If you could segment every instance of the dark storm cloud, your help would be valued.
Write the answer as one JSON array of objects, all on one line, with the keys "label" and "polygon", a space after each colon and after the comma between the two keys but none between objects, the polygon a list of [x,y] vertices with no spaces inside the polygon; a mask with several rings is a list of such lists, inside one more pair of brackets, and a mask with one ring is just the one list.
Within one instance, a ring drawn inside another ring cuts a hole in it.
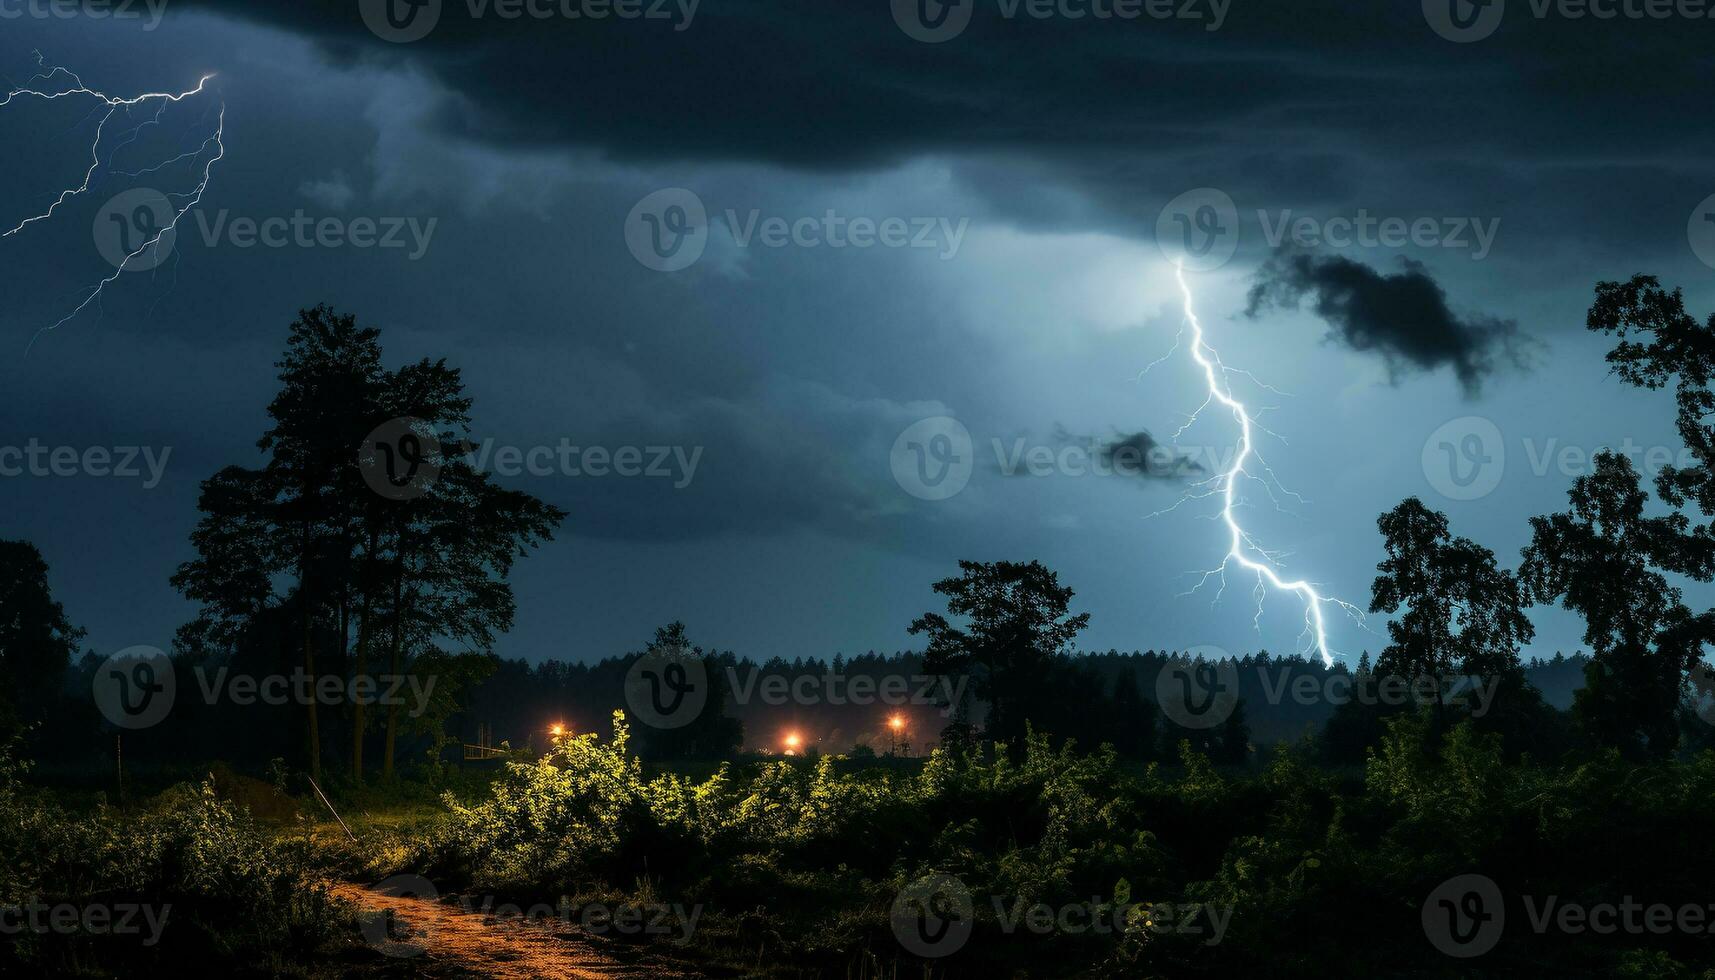
[{"label": "dark storm cloud", "polygon": [[[1153,235],[1162,205],[1193,186],[1219,187],[1234,199],[1246,224],[1256,212],[1504,215],[1510,234],[1496,254],[1514,285],[1558,287],[1536,260],[1549,249],[1575,247],[1589,278],[1623,277],[1633,264],[1683,253],[1683,214],[1707,193],[1704,163],[1715,151],[1715,130],[1686,124],[1700,109],[1677,93],[1702,91],[1707,62],[1699,28],[1677,19],[1581,20],[1519,8],[1479,44],[1454,44],[1435,35],[1420,3],[1275,2],[1174,0],[1191,18],[1031,16],[1040,2],[974,0],[970,26],[947,43],[921,44],[897,26],[888,0],[806,5],[764,0],[641,0],[636,9],[670,14],[664,18],[567,17],[582,0],[533,0],[534,17],[505,0],[440,0],[436,29],[416,43],[386,44],[365,26],[360,0],[177,0],[168,18],[210,11],[299,33],[333,65],[382,64],[421,73],[426,125],[443,135],[521,154],[542,148],[588,150],[623,163],[691,170],[721,163],[763,164],[813,176],[872,172],[927,157],[943,162],[997,217],[1033,231],[1101,231],[1139,239]],[[1625,146],[1625,173],[1615,174],[1613,146]]]},{"label": "dark storm cloud", "polygon": [[1247,297],[1246,316],[1255,319],[1267,307],[1296,308],[1303,299],[1314,294],[1314,312],[1332,328],[1329,337],[1350,350],[1381,356],[1394,379],[1405,373],[1451,367],[1468,394],[1476,393],[1484,379],[1504,362],[1522,368],[1529,338],[1520,334],[1516,321],[1483,315],[1461,316],[1450,309],[1445,291],[1418,261],[1401,259],[1402,272],[1387,274],[1341,256],[1320,256],[1299,252],[1280,252],[1265,263]]},{"label": "dark storm cloud", "polygon": [[246,0],[185,0],[182,9],[212,9],[310,34],[336,59],[399,58],[425,69],[467,100],[441,120],[449,129],[500,142],[594,145],[628,158],[767,161],[810,169],[851,169],[933,152],[1027,148],[1045,154],[1110,150],[1215,154],[1232,179],[1270,180],[1274,169],[1326,157],[1342,144],[1459,154],[1504,147],[1527,159],[1575,156],[1599,137],[1582,121],[1601,115],[1603,145],[1622,139],[1634,154],[1656,149],[1691,156],[1709,141],[1680,125],[1682,107],[1654,95],[1700,85],[1701,34],[1662,20],[1605,22],[1514,18],[1481,44],[1457,45],[1435,36],[1417,3],[1353,4],[1332,0],[1173,3],[1189,17],[1030,17],[1036,6],[977,0],[969,28],[945,44],[920,44],[899,29],[885,0],[805,6],[769,0],[645,1],[662,18],[564,17],[559,3],[536,3],[552,15],[501,17],[496,0],[444,0],[435,31],[414,44],[385,44],[365,28],[357,0],[262,4]]}]

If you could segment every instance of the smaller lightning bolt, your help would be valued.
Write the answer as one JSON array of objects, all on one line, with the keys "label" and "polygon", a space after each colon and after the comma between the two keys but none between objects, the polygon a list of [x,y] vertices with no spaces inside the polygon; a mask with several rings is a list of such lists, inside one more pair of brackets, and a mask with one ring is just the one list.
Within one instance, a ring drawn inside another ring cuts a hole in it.
[{"label": "smaller lightning bolt", "polygon": [[[1277,555],[1259,546],[1235,518],[1237,483],[1242,476],[1260,481],[1272,492],[1273,474],[1253,451],[1253,421],[1251,411],[1233,396],[1226,378],[1233,373],[1243,373],[1227,367],[1207,341],[1181,263],[1175,263],[1176,280],[1182,295],[1185,323],[1190,331],[1190,354],[1205,376],[1209,393],[1202,406],[1179,428],[1182,433],[1209,404],[1217,402],[1230,410],[1240,429],[1239,445],[1228,469],[1203,484],[1208,491],[1200,496],[1219,495],[1222,501],[1220,517],[1229,533],[1229,548],[1221,565],[1204,573],[1199,585],[1220,574],[1224,586],[1226,569],[1234,563],[1257,574],[1258,615],[1260,619],[1262,596],[1267,586],[1301,595],[1305,606],[1305,632],[1310,648],[1319,654],[1326,666],[1332,666],[1334,658],[1328,644],[1323,611],[1324,603],[1333,603],[1362,621],[1362,611],[1344,601],[1321,595],[1308,580],[1284,580],[1276,567]],[[1264,468],[1269,480],[1263,480],[1246,471],[1247,461],[1254,459]]]},{"label": "smaller lightning bolt", "polygon": [[[0,97],[0,108],[24,97],[50,101],[74,97],[91,97],[99,102],[94,114],[101,114],[90,147],[91,162],[80,183],[62,190],[47,210],[26,218],[0,234],[0,239],[13,237],[36,223],[50,220],[65,203],[88,192],[102,163],[102,146],[108,124],[119,114],[158,102],[152,117],[133,127],[107,155],[109,168],[117,152],[135,141],[143,128],[158,124],[167,107],[202,94],[214,74],[203,75],[193,88],[179,92],[149,92],[129,97],[118,97],[89,87],[77,74],[63,67],[47,65],[37,51],[37,65],[44,70]],[[211,180],[214,165],[224,158],[225,103],[221,101],[215,130],[193,149],[148,168],[121,174],[134,177],[154,172],[179,161],[195,160],[209,153],[198,179],[191,191],[167,195],[172,208],[172,216],[118,263],[114,272],[89,288],[83,301],[61,319],[37,331],[27,346],[25,356],[42,335],[63,325],[100,300],[105,289],[122,275],[131,261],[157,247],[165,236],[175,233],[180,219],[200,202]]]}]

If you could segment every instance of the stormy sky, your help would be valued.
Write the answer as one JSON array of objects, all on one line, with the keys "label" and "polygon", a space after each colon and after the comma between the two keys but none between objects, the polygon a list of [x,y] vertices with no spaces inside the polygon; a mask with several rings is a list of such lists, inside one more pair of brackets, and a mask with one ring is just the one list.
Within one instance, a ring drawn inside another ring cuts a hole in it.
[{"label": "stormy sky", "polygon": [[[960,559],[1042,559],[1077,591],[1089,648],[1296,648],[1303,609],[1292,595],[1268,595],[1257,618],[1253,579],[1235,570],[1186,596],[1226,550],[1212,499],[1179,499],[1233,458],[1235,421],[1212,409],[1184,427],[1207,393],[1185,346],[1171,258],[1182,259],[1208,333],[1261,427],[1257,445],[1280,485],[1247,480],[1242,518],[1289,572],[1364,606],[1380,553],[1375,516],[1413,494],[1513,565],[1533,515],[1554,511],[1600,446],[1632,447],[1646,472],[1678,453],[1669,397],[1622,387],[1582,325],[1595,282],[1649,272],[1682,287],[1699,317],[1715,308],[1715,133],[1704,120],[1714,24],[1697,5],[1417,2],[1162,0],[787,3],[756,0],[430,0],[423,8],[325,0],[280,4],[211,0],[66,5],[0,0],[0,73],[13,89],[53,64],[114,95],[187,90],[215,72],[200,95],[111,123],[87,192],[0,241],[0,448],[75,451],[74,467],[0,465],[0,534],[39,545],[59,596],[96,650],[169,642],[193,610],[167,583],[188,551],[198,482],[228,464],[256,465],[277,356],[298,308],[325,302],[381,329],[389,363],[442,356],[465,371],[485,466],[570,512],[558,540],[517,567],[518,623],[497,648],[506,656],[596,658],[638,648],[662,621],[684,619],[694,641],[763,658],[908,648],[905,628]],[[0,106],[0,227],[42,212],[88,171],[100,104],[75,96]],[[158,265],[116,274],[108,253],[140,190],[188,204],[224,105],[223,153]],[[1539,609],[1537,654],[1577,648],[1580,623]],[[1334,616],[1334,652],[1380,649],[1383,638]],[[132,476],[91,473],[90,449],[135,457]],[[50,332],[101,281],[101,299]],[[635,449],[642,471],[622,476],[613,462]]]}]

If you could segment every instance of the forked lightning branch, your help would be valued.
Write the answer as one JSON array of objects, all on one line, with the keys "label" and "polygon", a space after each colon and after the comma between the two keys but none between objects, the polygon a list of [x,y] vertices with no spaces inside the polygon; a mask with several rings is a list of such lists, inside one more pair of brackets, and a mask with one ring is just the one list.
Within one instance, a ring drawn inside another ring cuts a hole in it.
[{"label": "forked lightning branch", "polygon": [[[1361,621],[1361,610],[1341,600],[1322,595],[1309,580],[1283,578],[1278,554],[1263,548],[1240,522],[1235,512],[1242,502],[1237,489],[1241,478],[1256,481],[1271,493],[1278,481],[1254,450],[1253,435],[1254,424],[1250,410],[1233,395],[1228,376],[1239,372],[1227,366],[1207,340],[1182,263],[1175,263],[1175,276],[1183,302],[1184,328],[1190,331],[1190,353],[1207,383],[1208,395],[1175,435],[1176,439],[1214,402],[1228,409],[1239,427],[1239,442],[1228,468],[1199,483],[1181,500],[1214,497],[1220,500],[1220,518],[1228,537],[1228,548],[1221,564],[1204,572],[1193,592],[1215,576],[1220,578],[1224,589],[1226,572],[1233,564],[1256,575],[1257,623],[1261,618],[1263,597],[1269,588],[1298,594],[1304,604],[1305,626],[1302,636],[1307,649],[1318,654],[1326,666],[1333,666],[1334,658],[1327,636],[1323,605],[1332,603]],[[1255,475],[1247,468],[1254,462],[1265,475]]]},{"label": "forked lightning branch", "polygon": [[[127,223],[118,236],[117,254],[107,256],[115,271],[85,289],[83,300],[61,318],[37,331],[30,344],[99,303],[107,287],[127,271],[154,267],[162,260],[164,239],[170,241],[184,215],[200,203],[211,179],[213,168],[224,156],[225,103],[220,101],[212,132],[181,153],[128,173],[114,169],[115,158],[122,149],[137,142],[145,129],[160,126],[168,107],[205,94],[212,75],[203,75],[192,88],[178,92],[149,92],[126,98],[89,87],[79,75],[63,67],[47,65],[38,52],[36,61],[41,71],[0,98],[0,108],[22,99],[53,101],[63,99],[93,100],[98,104],[93,115],[99,119],[89,146],[89,164],[80,181],[61,190],[45,210],[25,218],[0,234],[0,239],[10,238],[54,217],[65,205],[89,193],[105,167],[107,175],[133,178],[156,173],[176,164],[188,167],[195,181],[186,192],[166,194],[138,189],[126,193],[135,196],[135,207],[120,207],[114,212]],[[109,210],[127,203],[125,193],[109,202]],[[128,127],[110,135],[108,127]],[[105,230],[97,226],[98,246]]]}]

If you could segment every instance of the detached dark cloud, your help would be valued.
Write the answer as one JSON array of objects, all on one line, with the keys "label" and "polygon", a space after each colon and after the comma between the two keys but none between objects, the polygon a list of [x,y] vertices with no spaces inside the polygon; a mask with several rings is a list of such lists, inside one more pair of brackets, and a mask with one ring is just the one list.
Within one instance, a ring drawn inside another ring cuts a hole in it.
[{"label": "detached dark cloud", "polygon": [[1297,308],[1305,297],[1314,294],[1314,312],[1332,328],[1328,338],[1349,349],[1381,356],[1394,380],[1407,373],[1451,367],[1468,394],[1476,394],[1485,378],[1502,366],[1526,367],[1525,353],[1532,339],[1520,333],[1515,320],[1481,315],[1462,317],[1451,310],[1444,290],[1418,261],[1401,258],[1402,272],[1388,275],[1345,257],[1281,251],[1264,264],[1248,296],[1246,316],[1255,320],[1266,307]]},{"label": "detached dark cloud", "polygon": [[1199,476],[1205,472],[1204,468],[1189,455],[1169,446],[1163,445],[1145,429],[1128,435],[1122,435],[1098,446],[1099,459],[1117,473],[1134,476],[1147,480],[1179,480]]},{"label": "detached dark cloud", "polygon": [[[1176,482],[1198,478],[1207,472],[1194,455],[1160,442],[1147,430],[1117,434],[1111,437],[1074,434],[1062,426],[1056,426],[1052,439],[1058,458],[1069,452],[1075,452],[1094,469],[1109,471],[1118,476],[1145,481]],[[1010,467],[1003,461],[1001,469],[1004,475],[1019,476],[1032,475],[1032,464],[1027,457],[1029,441],[1020,437],[1010,447],[1017,457],[1016,464]]]}]

